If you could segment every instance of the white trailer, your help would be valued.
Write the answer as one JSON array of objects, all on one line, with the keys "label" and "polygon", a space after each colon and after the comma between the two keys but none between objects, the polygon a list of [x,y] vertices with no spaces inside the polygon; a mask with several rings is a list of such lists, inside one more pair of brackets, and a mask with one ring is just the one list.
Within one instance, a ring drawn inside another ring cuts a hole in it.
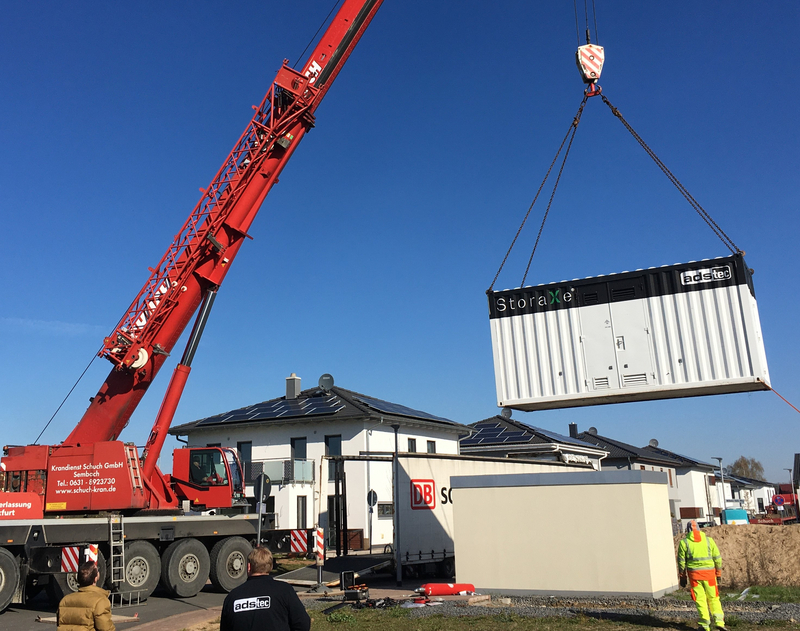
[{"label": "white trailer", "polygon": [[[408,575],[420,570],[433,570],[445,577],[454,576],[454,545],[452,476],[520,474],[593,471],[591,464],[567,464],[557,461],[496,459],[462,456],[423,454],[400,454],[395,465],[394,506],[394,548],[399,580],[402,567]],[[535,513],[536,507],[531,507],[531,515]]]}]

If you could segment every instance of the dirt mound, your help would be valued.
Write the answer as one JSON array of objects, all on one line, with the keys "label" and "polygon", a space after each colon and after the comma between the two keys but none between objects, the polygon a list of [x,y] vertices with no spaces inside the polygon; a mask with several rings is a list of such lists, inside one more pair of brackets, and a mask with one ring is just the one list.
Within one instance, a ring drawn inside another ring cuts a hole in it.
[{"label": "dirt mound", "polygon": [[[776,585],[800,587],[800,525],[781,526],[759,525],[752,524],[745,526],[726,525],[704,529],[706,533],[712,537],[719,547],[723,562],[723,570],[720,582],[722,587],[742,588],[753,585]],[[678,543],[682,535],[675,538],[676,554]]]}]

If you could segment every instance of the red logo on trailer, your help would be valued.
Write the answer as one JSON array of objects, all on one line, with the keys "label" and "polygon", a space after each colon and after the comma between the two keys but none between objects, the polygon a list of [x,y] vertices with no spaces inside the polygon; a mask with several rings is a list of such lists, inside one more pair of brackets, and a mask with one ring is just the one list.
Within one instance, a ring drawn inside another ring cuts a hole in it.
[{"label": "red logo on trailer", "polygon": [[435,485],[434,480],[411,480],[411,508],[415,510],[425,509],[430,511],[436,507],[436,502]]}]

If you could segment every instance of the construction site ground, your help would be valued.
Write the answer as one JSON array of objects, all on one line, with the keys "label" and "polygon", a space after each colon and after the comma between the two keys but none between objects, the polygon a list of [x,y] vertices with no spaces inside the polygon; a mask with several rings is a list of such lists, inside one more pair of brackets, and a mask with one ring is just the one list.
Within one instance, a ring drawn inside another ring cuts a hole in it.
[{"label": "construction site ground", "polygon": [[[468,625],[472,630],[590,628],[599,630],[654,628],[687,630],[696,628],[696,614],[688,593],[683,591],[656,600],[629,598],[596,598],[512,597],[504,601],[501,596],[475,598],[468,596],[445,597],[418,608],[389,607],[377,609],[359,608],[350,604],[329,614],[322,612],[342,601],[342,594],[336,586],[328,587],[328,594],[302,593],[308,587],[296,586],[313,620],[313,629],[345,629],[352,631],[381,627],[382,631],[405,630],[413,620],[413,629],[420,631],[454,631]],[[728,627],[743,630],[769,627],[800,629],[800,526],[723,526],[705,530],[718,542],[723,558],[722,598]],[[158,592],[146,603],[136,609],[115,610],[117,628],[147,631],[213,631],[217,629],[224,594],[214,593],[209,584],[199,595],[188,599],[172,599]],[[396,602],[412,602],[415,588],[426,582],[445,582],[433,577],[404,580],[402,587],[397,588],[394,574],[383,570],[357,578],[357,582],[368,585],[371,602],[389,598]],[[39,629],[53,618],[55,609],[41,595],[24,607],[12,607],[0,616],[0,628],[24,631]],[[308,563],[302,559],[278,559],[277,571],[285,577]],[[331,559],[325,578],[333,578],[333,572],[342,562]]]},{"label": "construction site ground", "polygon": [[[724,587],[744,588],[751,585],[800,587],[800,525],[758,525],[741,526],[727,525],[704,529],[716,542],[721,552],[723,563],[723,571],[721,583]],[[676,550],[680,537],[675,537]]]}]

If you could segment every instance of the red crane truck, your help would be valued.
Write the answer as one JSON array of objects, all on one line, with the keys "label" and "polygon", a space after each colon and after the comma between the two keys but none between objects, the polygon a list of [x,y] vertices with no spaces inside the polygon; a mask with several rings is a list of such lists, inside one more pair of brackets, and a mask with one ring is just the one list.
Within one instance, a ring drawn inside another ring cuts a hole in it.
[{"label": "red crane truck", "polygon": [[[246,579],[246,555],[255,542],[259,516],[246,513],[242,469],[236,450],[216,447],[174,450],[172,475],[162,473],[156,464],[189,374],[192,361],[216,294],[262,203],[307,131],[314,126],[315,111],[379,8],[383,0],[345,0],[302,69],[296,70],[284,63],[255,114],[173,242],[98,354],[112,362],[113,368],[70,435],[59,445],[6,446],[0,467],[0,612],[13,602],[23,602],[46,583],[53,598],[74,587],[69,578],[85,555],[97,558],[102,581],[127,598],[146,598],[160,582],[174,596],[193,596],[209,579],[219,588],[228,591]],[[194,314],[198,313],[182,359],[176,367],[149,436],[141,453],[134,444],[117,439]]]}]

